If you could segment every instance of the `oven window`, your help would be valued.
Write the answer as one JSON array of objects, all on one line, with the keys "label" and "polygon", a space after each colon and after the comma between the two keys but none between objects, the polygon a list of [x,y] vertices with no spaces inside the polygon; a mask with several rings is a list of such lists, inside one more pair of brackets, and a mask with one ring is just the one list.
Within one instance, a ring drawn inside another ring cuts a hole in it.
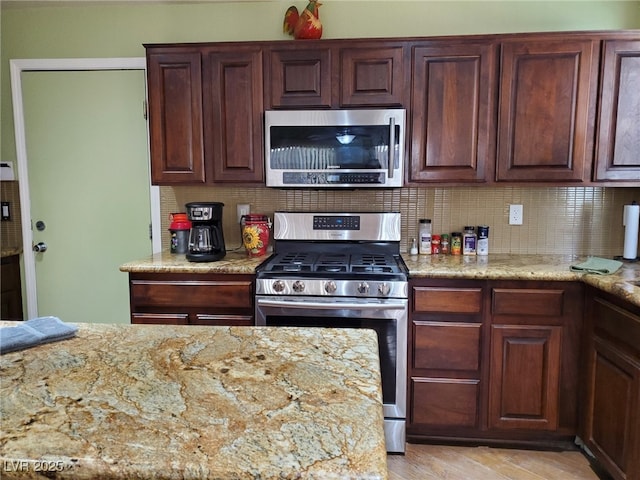
[{"label": "oven window", "polygon": [[383,399],[384,404],[394,404],[396,400],[396,369],[397,347],[397,328],[396,321],[392,319],[365,319],[338,317],[314,317],[307,314],[303,317],[298,317],[271,315],[266,316],[266,326],[273,326],[343,328],[367,328],[376,331],[378,339]]}]

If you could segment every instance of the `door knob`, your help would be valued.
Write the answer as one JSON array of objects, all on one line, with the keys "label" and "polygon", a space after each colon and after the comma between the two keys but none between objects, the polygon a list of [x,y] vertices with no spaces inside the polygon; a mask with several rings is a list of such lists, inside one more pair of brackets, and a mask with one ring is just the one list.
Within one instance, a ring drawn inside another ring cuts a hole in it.
[{"label": "door knob", "polygon": [[42,242],[40,242],[32,246],[33,251],[37,253],[45,252],[47,250],[47,246],[46,243]]}]

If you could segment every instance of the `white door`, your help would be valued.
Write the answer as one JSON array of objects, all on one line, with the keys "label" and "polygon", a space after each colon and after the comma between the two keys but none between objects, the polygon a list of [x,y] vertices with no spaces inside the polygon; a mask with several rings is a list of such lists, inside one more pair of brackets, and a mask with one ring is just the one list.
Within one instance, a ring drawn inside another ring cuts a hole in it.
[{"label": "white door", "polygon": [[22,73],[22,90],[33,242],[46,244],[47,251],[35,254],[38,316],[53,315],[70,322],[113,323],[130,323],[128,277],[118,269],[122,263],[145,257],[151,253],[150,227],[151,223],[146,123],[142,115],[142,107],[145,96],[145,72],[138,70],[114,71],[42,71]]}]

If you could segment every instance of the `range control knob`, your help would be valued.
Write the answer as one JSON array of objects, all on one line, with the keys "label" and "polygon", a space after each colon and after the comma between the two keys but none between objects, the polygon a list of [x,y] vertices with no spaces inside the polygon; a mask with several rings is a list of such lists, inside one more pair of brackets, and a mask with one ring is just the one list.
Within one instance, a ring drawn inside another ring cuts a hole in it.
[{"label": "range control knob", "polygon": [[277,280],[273,282],[272,286],[273,290],[277,293],[280,293],[284,291],[285,287],[285,286],[284,282],[280,280]]},{"label": "range control knob", "polygon": [[389,295],[391,288],[389,284],[385,283],[382,283],[378,285],[378,293],[381,295],[385,296]]},{"label": "range control knob", "polygon": [[325,284],[324,288],[326,292],[331,294],[336,292],[337,288],[337,286],[335,282],[333,281],[329,281]]},{"label": "range control knob", "polygon": [[295,281],[292,286],[293,290],[297,293],[300,293],[304,291],[305,287],[305,286],[304,282],[300,281]]},{"label": "range control knob", "polygon": [[362,282],[358,285],[357,289],[358,293],[363,294],[367,294],[369,291],[369,284],[366,282]]}]

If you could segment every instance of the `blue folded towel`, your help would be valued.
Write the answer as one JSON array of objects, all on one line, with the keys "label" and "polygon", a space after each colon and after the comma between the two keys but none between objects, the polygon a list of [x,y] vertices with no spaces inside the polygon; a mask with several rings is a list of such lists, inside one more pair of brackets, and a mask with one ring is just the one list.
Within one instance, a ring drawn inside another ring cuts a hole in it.
[{"label": "blue folded towel", "polygon": [[66,324],[56,317],[49,316],[36,318],[23,322],[14,327],[4,327],[0,328],[0,354],[7,353],[46,343],[67,339],[73,337],[77,333],[78,327],[74,325]]}]

